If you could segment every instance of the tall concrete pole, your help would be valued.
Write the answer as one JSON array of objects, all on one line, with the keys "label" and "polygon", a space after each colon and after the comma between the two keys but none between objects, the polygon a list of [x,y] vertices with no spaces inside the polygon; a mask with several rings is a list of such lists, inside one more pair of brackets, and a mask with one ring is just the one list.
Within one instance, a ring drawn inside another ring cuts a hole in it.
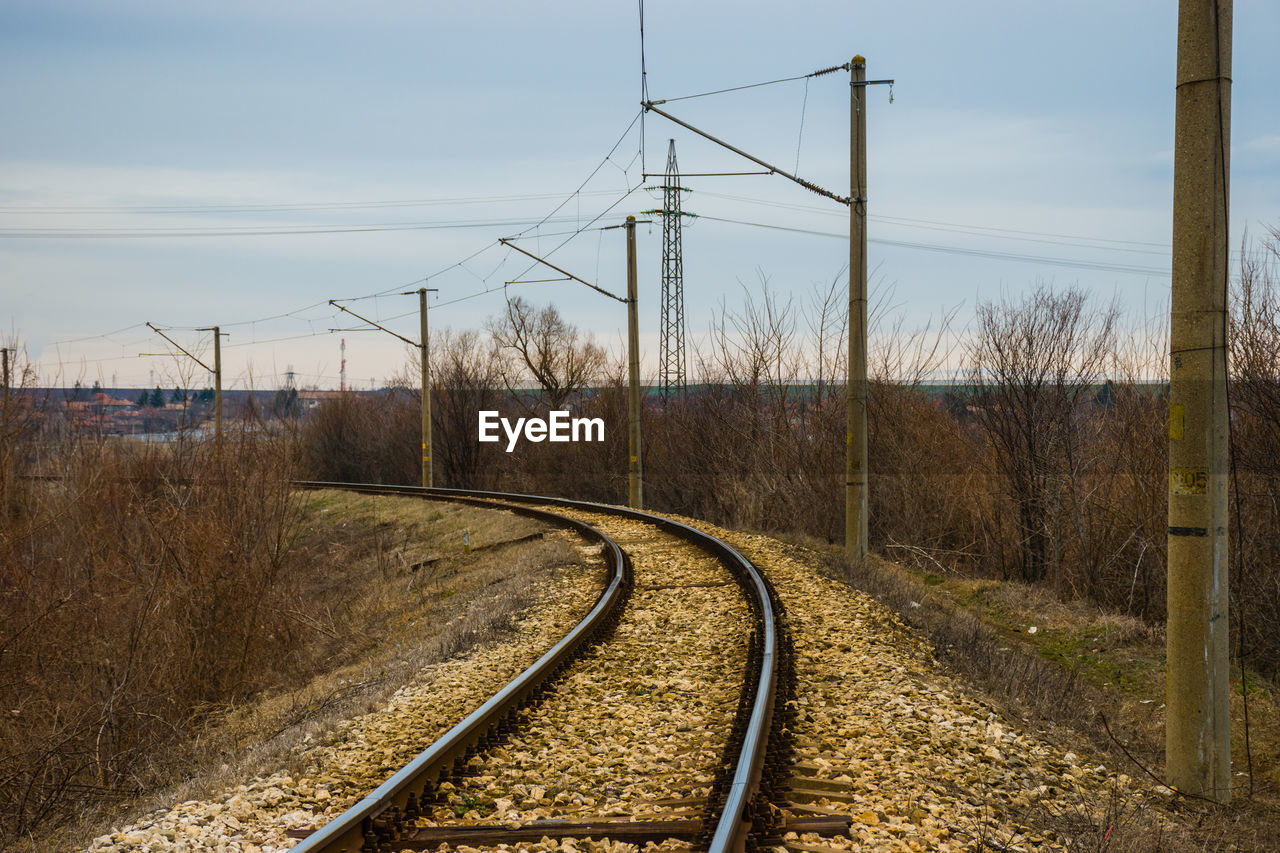
[{"label": "tall concrete pole", "polygon": [[846,505],[845,544],[847,557],[857,563],[864,561],[867,554],[868,523],[867,476],[867,297],[866,169],[865,140],[866,73],[864,56],[856,55],[851,60],[851,186],[849,260],[849,333],[846,427]]},{"label": "tall concrete pole", "polygon": [[628,216],[626,221],[627,257],[628,348],[629,386],[629,507],[636,509],[643,509],[643,489],[641,435],[641,400],[639,370],[638,317],[638,283],[635,229],[635,216]]},{"label": "tall concrete pole", "polygon": [[1172,279],[1167,614],[1166,775],[1169,783],[1184,792],[1226,802],[1230,799],[1228,560],[1228,498],[1227,325],[1229,146],[1232,0],[1180,0],[1178,29]]},{"label": "tall concrete pole", "polygon": [[433,484],[433,476],[431,456],[432,441],[431,432],[431,393],[429,349],[427,289],[421,287],[418,291],[420,304],[421,402],[421,439],[422,451],[421,474],[422,487],[430,488]]},{"label": "tall concrete pole", "polygon": [[214,352],[214,380],[215,384],[214,393],[215,415],[215,452],[220,454],[222,448],[223,416],[222,373],[222,366],[220,350],[220,328],[216,325],[212,327]]}]

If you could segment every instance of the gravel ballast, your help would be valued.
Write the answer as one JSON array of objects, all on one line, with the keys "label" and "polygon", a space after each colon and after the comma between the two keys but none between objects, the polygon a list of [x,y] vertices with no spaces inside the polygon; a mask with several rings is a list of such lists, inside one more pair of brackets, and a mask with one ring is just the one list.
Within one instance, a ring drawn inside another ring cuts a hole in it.
[{"label": "gravel ballast", "polygon": [[613,636],[557,680],[553,693],[532,710],[508,743],[475,760],[462,785],[445,787],[446,804],[436,807],[429,824],[516,822],[553,818],[664,818],[702,814],[698,798],[706,798],[732,722],[746,661],[741,638],[750,627],[750,615],[741,590],[718,560],[654,527],[605,516],[576,515],[614,538],[632,558],[635,588]]},{"label": "gravel ballast", "polygon": [[[961,683],[939,671],[923,639],[871,598],[821,574],[815,554],[763,536],[734,533],[691,522],[724,538],[761,568],[784,598],[795,636],[798,683],[792,798],[774,804],[790,816],[848,815],[853,838],[790,834],[783,841],[792,850],[972,851],[985,848],[1018,851],[1065,849],[1064,816],[1077,821],[1102,821],[1112,796],[1131,798],[1130,781],[1024,730]],[[532,712],[544,721],[539,733],[518,736],[500,748],[516,769],[489,773],[489,757],[477,764],[495,785],[445,792],[455,798],[434,820],[515,822],[583,812],[639,817],[663,815],[662,797],[699,795],[707,782],[698,767],[721,746],[705,732],[736,699],[741,661],[725,660],[723,632],[747,623],[735,584],[714,586],[674,548],[662,546],[646,557],[666,579],[659,583],[638,574],[631,615],[618,627],[613,646],[602,647],[560,679],[584,697],[580,705],[553,697]],[[543,605],[522,614],[514,634],[432,667],[397,693],[387,708],[346,722],[304,746],[305,773],[255,778],[208,801],[181,803],[98,837],[88,849],[95,852],[234,851],[277,853],[294,845],[285,832],[322,825],[380,782],[557,640],[596,598],[600,578],[580,571],[564,576],[558,589],[544,591]],[[628,844],[548,841],[518,846],[524,850],[636,849]],[[676,627],[688,612],[700,613],[699,630],[687,635]],[[600,525],[627,546],[623,523],[602,521]],[[682,645],[697,661],[672,664]],[[708,742],[700,749],[679,740],[682,734]],[[625,675],[606,675],[600,667],[627,666]]]}]

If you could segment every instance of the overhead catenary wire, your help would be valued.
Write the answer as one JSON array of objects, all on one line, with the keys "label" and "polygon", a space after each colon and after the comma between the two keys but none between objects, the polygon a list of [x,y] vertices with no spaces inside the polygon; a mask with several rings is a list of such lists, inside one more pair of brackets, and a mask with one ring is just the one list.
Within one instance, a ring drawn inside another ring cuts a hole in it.
[{"label": "overhead catenary wire", "polygon": [[[644,8],[644,0],[638,0],[640,47],[641,86],[641,104],[649,99],[647,85],[647,73],[645,55]],[[640,116],[640,133],[639,146],[642,168],[642,174],[645,170],[645,135],[644,112],[642,109]]]},{"label": "overhead catenary wire", "polygon": [[786,178],[815,193],[832,199],[847,206],[853,202],[851,198],[834,193],[771,164],[703,131],[684,121],[654,106],[654,102],[646,102],[643,106],[645,110],[651,110],[694,133],[704,137],[765,168]]},{"label": "overhead catenary wire", "polygon": [[603,159],[591,172],[578,188],[566,198],[541,220],[534,225],[519,233],[523,235],[547,222],[566,205],[578,195],[595,176],[606,163],[610,162],[612,156],[640,120],[645,111],[641,108]]},{"label": "overhead catenary wire", "polygon": [[[549,257],[560,249],[579,234],[591,229],[592,226],[642,187],[643,178],[640,183],[630,188],[618,199],[594,217],[585,225],[580,227],[550,250],[544,253],[542,257]],[[540,262],[533,261],[515,277],[520,278],[525,275]],[[516,239],[528,232],[522,232],[509,239]]]},{"label": "overhead catenary wire", "polygon": [[[917,250],[982,257],[1019,262],[1045,263],[1057,266],[1119,272],[1142,275],[1167,276],[1169,271],[1156,268],[1083,260],[1021,254],[917,242],[870,238],[870,242]],[[934,220],[923,220],[880,216],[872,218],[919,227],[934,226],[943,230],[954,229],[957,233],[992,232],[991,236],[1014,235],[1039,235],[1069,239],[1096,240],[1121,244],[1148,246],[1157,244],[983,226],[966,226]],[[707,215],[698,218],[733,224],[845,240],[848,234]],[[461,260],[425,277],[397,284],[383,291],[352,298],[356,301],[387,295],[393,291],[423,283],[456,267],[464,267],[467,262],[499,244],[494,241]],[[289,318],[312,323],[336,316],[336,312],[313,318],[297,318],[298,313],[326,305],[326,302],[318,302],[304,307],[255,319],[220,324],[225,328],[250,325]],[[237,348],[297,340],[328,335],[328,331],[312,331],[305,333],[228,343],[225,348]],[[702,195],[784,208],[794,208],[826,214],[827,209],[704,191],[699,191]],[[592,226],[633,193],[633,188],[581,228],[541,234],[548,237],[565,236],[571,238],[589,230],[603,230]],[[146,324],[138,323],[105,333],[53,341],[50,345],[80,343],[98,339],[107,340],[112,336],[140,328]],[[448,299],[440,299],[436,304],[442,308],[503,290],[508,282]],[[42,364],[59,367],[83,363],[84,359],[60,359],[54,363],[40,358]],[[92,362],[132,360],[136,355],[93,357]],[[389,322],[417,315],[414,310],[384,318]],[[172,324],[165,328],[191,331],[193,327]],[[1110,248],[1091,246],[1081,248]]]},{"label": "overhead catenary wire", "polygon": [[[301,212],[368,209],[497,203],[561,198],[563,193],[551,193],[447,197],[432,199],[416,199],[339,202],[253,203],[181,205],[0,205],[0,214],[19,213],[45,215],[150,214],[154,215],[171,214],[216,213]],[[612,191],[599,190],[580,193],[584,195],[608,195]]]},{"label": "overhead catenary wire", "polygon": [[114,335],[140,328],[146,325],[144,321],[109,332],[93,335],[52,341],[47,345],[54,346],[62,344],[66,344],[82,342],[99,339],[106,339]]},{"label": "overhead catenary wire", "polygon": [[535,227],[542,224],[575,221],[573,217],[545,218],[539,219],[504,219],[427,222],[349,224],[318,226],[270,226],[250,227],[242,226],[171,228],[128,227],[100,228],[60,228],[37,226],[0,228],[0,238],[11,239],[116,239],[183,238],[280,236],[462,229],[531,225]]},{"label": "overhead catenary wire", "polygon": [[[643,174],[645,136],[644,131],[645,109],[640,109],[608,152],[577,188],[567,195],[545,216],[540,219],[519,220],[521,226],[532,221],[514,236],[525,236],[536,231],[540,237],[566,238],[545,254],[552,255],[577,236],[588,230],[597,222],[625,201],[635,190],[628,179],[628,188],[621,198],[584,223],[578,216],[555,218],[568,204],[590,197],[606,195],[612,191],[585,189],[607,163],[611,163],[627,177],[628,168],[635,162],[635,157],[625,167],[614,157],[639,122],[638,154]],[[218,213],[357,209],[361,208],[400,207],[434,204],[463,204],[493,200],[522,200],[559,197],[559,194],[530,194],[526,195],[465,197],[433,199],[378,200],[363,202],[334,202],[329,204],[229,205],[190,206],[117,208],[131,212],[154,213],[163,211],[177,213],[207,212]],[[455,262],[410,283],[414,285],[434,279],[460,268],[486,285],[478,291],[443,300],[438,298],[434,303],[442,307],[496,292],[501,286],[489,287],[488,283],[507,263],[506,257],[498,261],[493,270],[484,276],[487,264],[478,271],[472,269],[466,264],[501,244],[495,240],[486,244],[460,261]],[[804,80],[807,88],[808,80],[814,77],[849,69],[848,63],[800,75],[741,86],[737,86],[653,102],[660,103],[697,98],[800,80]],[[318,318],[313,319],[299,318],[295,315],[311,310],[326,303],[315,303],[305,307],[252,320],[245,320],[221,324],[225,327],[244,326],[295,318],[301,322],[318,322]],[[896,244],[934,251],[980,254],[1013,260],[1037,260],[1030,257],[995,252],[987,253],[976,251],[966,252],[959,247],[933,246],[929,244],[909,244],[904,241]],[[638,0],[641,40],[641,83],[642,99],[648,101],[645,39],[644,0]],[[982,226],[969,226],[970,232],[960,231],[954,223],[930,223],[927,219],[900,223],[911,227],[926,228],[931,226],[938,230],[955,230],[959,233],[971,233],[997,229],[986,229]],[[559,230],[549,233],[541,230],[543,226],[562,221],[577,225],[573,230]],[[259,343],[292,340],[322,335],[328,332],[311,333],[264,339]],[[355,298],[360,299],[378,298],[406,286],[401,283],[380,291]],[[66,343],[86,341],[100,337],[105,340],[108,336],[132,329],[137,325],[99,336],[71,339]],[[422,229],[427,223],[393,223],[382,226]],[[1016,232],[1001,228],[1008,233],[1029,236],[1062,237],[1066,235],[1040,235],[1036,232]],[[799,155],[802,138],[805,105],[802,104],[800,135],[797,144],[797,159]],[[1161,244],[1138,244],[1134,241],[1118,241],[1098,238],[1099,242],[1110,242],[1121,244],[1158,246]],[[843,216],[848,214],[810,207],[809,210]],[[317,229],[314,233],[345,233],[329,229]],[[764,227],[771,227],[786,230],[784,226],[744,223]],[[0,214],[18,209],[0,206]],[[227,346],[250,346],[254,342],[245,342]],[[81,207],[78,212],[96,212],[87,207]],[[872,217],[881,221],[893,221],[888,217]],[[59,209],[50,205],[47,212],[54,212]],[[804,229],[789,229],[804,233],[821,233],[808,232]],[[103,207],[100,212],[110,212],[111,208]],[[290,233],[305,233],[299,229]],[[795,204],[794,209],[803,209]],[[469,227],[483,227],[478,224]]]},{"label": "overhead catenary wire", "polygon": [[[1126,251],[1145,254],[1165,255],[1171,250],[1171,244],[1143,241],[1121,240],[1113,238],[1021,230],[995,226],[988,226],[890,216],[882,214],[872,214],[868,217],[873,221],[931,230],[937,230],[1008,239],[1023,239],[1027,242],[1038,242],[1112,251]],[[727,200],[835,217],[844,218],[846,214],[823,207],[719,193],[698,189],[698,195]],[[1140,249],[1128,249],[1124,246],[1154,247],[1160,251],[1144,251]],[[1031,240],[1026,237],[1057,238],[1053,239]],[[1108,243],[1115,246],[1090,245]]]},{"label": "overhead catenary wire", "polygon": [[[617,191],[595,191],[585,192],[585,188],[605,164],[609,162],[644,113],[642,109],[631,119],[626,128],[604,157],[592,170],[584,181],[572,192],[565,197],[552,211],[521,231],[517,236],[526,234],[550,222],[563,220],[553,218],[568,202],[585,195],[597,196]],[[406,287],[424,283],[433,278],[442,275],[455,268],[461,268],[471,272],[464,264],[500,244],[496,240],[488,243],[461,260],[453,263],[433,273],[408,283],[399,283],[383,290],[353,298],[351,302],[383,296]],[[635,192],[636,188],[628,186],[627,191],[599,214],[593,217],[586,225],[582,225],[578,216],[571,220],[577,222],[579,226],[571,231],[560,231],[546,236],[567,236],[565,240],[552,249],[552,253],[559,249],[575,236],[589,229],[603,216]],[[327,304],[323,302],[318,302],[300,308],[263,317],[220,324],[224,327],[250,326],[281,319],[295,318],[305,322],[314,322],[319,319],[296,318],[296,314]],[[137,328],[144,324],[135,324],[115,331],[78,338],[68,339],[61,343],[73,343],[99,339],[106,340],[112,335]],[[288,336],[264,340],[256,343],[264,343],[318,336],[328,332],[312,332],[305,334]],[[493,292],[493,288],[442,303],[441,306]],[[626,168],[614,163],[626,176],[628,167],[634,164],[634,156]],[[173,325],[168,328],[191,330],[189,326]],[[334,233],[335,229],[323,229],[320,233]],[[254,342],[249,342],[244,344],[229,344],[228,346],[247,346]],[[490,275],[494,274],[502,265],[501,261]],[[476,276],[487,283],[487,277]],[[185,232],[180,236],[188,236],[191,232]],[[521,224],[530,220],[520,220]],[[538,194],[540,198],[547,194]],[[224,230],[218,234],[226,234]]]},{"label": "overhead catenary wire", "polygon": [[[1042,263],[1058,266],[1166,277],[1170,276],[1170,270],[1157,268],[1041,256],[1035,256],[951,246],[876,238],[868,238],[868,242],[914,249],[951,254],[993,258],[1005,260]],[[848,240],[847,233],[829,232],[719,217],[702,214],[698,218],[708,220],[801,234]]]},{"label": "overhead catenary wire", "polygon": [[712,91],[652,101],[646,99],[646,103],[662,104],[751,89],[799,80],[821,76],[843,70],[848,71],[850,67],[848,63],[845,63],[805,74],[792,76],[763,82],[724,88]]}]

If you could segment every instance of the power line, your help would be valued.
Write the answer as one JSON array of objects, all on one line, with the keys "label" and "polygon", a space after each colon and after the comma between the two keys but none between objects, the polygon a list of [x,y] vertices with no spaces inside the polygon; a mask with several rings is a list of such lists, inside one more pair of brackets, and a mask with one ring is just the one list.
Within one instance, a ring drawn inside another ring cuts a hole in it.
[{"label": "power line", "polygon": [[[0,213],[19,213],[45,215],[158,214],[286,212],[373,209],[492,203],[551,199],[563,197],[563,192],[508,195],[450,197],[433,199],[380,200],[347,202],[295,203],[254,203],[179,205],[104,205],[100,206],[82,205],[0,205]],[[608,195],[611,191],[582,192],[583,195]]]},{"label": "power line", "polygon": [[640,109],[631,121],[623,133],[614,144],[604,158],[592,171],[576,190],[566,198],[541,220],[535,225],[522,231],[518,236],[522,236],[529,231],[546,223],[567,204],[581,193],[582,189],[590,182],[605,164],[609,162],[613,154],[628,136],[644,114],[644,110]]},{"label": "power line", "polygon": [[[931,230],[947,230],[959,233],[971,233],[977,236],[993,236],[1008,239],[1019,239],[1005,235],[1018,235],[1081,241],[1082,248],[1095,248],[1119,251],[1139,251],[1126,249],[1113,249],[1103,246],[1091,246],[1087,243],[1111,243],[1120,246],[1133,246],[1154,247],[1165,251],[1151,254],[1163,254],[1171,249],[1170,244],[1109,238],[1012,229],[994,226],[986,226],[880,215],[870,215],[871,220]],[[698,190],[700,195],[728,200],[843,218],[845,213],[827,208]],[[1057,242],[1054,240],[1036,240],[1028,242]]]},{"label": "power line", "polygon": [[532,223],[533,227],[549,222],[563,222],[576,221],[575,217],[544,218],[540,220],[524,219],[500,219],[418,223],[373,223],[365,225],[303,226],[264,226],[256,228],[230,226],[223,228],[106,228],[90,229],[27,227],[0,229],[0,238],[17,239],[136,239],[161,238],[275,236],[384,232],[521,226]]},{"label": "power line", "polygon": [[1038,236],[1123,245],[1144,246],[1161,248],[1167,251],[1171,248],[1171,244],[1139,241],[1120,240],[1102,237],[1069,235],[1001,228],[990,226],[964,225],[926,220],[918,220],[880,215],[874,218],[888,222],[898,222],[916,227],[946,227],[954,229],[966,228],[977,231],[990,232],[1003,232],[1008,234]]},{"label": "power line", "polygon": [[[655,104],[661,104],[744,90],[821,76],[843,70],[847,71],[851,67],[847,63],[804,74],[757,83],[726,88],[702,93],[645,102]],[[889,81],[867,81],[871,83],[887,82]]]},{"label": "power line", "polygon": [[[522,236],[551,222],[578,221],[579,217],[552,218],[565,206],[576,197],[607,195],[618,191],[584,191],[587,185],[611,159],[613,155],[631,132],[644,112],[639,110],[606,155],[595,167],[581,184],[546,215],[521,231],[518,236]],[[384,290],[354,298],[352,302],[384,296],[407,287],[423,283],[459,267],[465,268],[466,263],[498,245],[495,239],[466,257],[435,272],[406,284],[397,284]],[[636,188],[630,186],[623,195],[594,217],[584,226],[580,226],[569,232],[560,231],[546,236],[567,236],[566,240],[557,245],[552,251],[556,251],[577,235],[591,229],[592,225],[633,193]],[[299,313],[328,303],[319,302],[287,312],[271,315],[266,317],[223,324],[228,327],[254,325],[280,319],[292,318]],[[111,335],[137,328],[144,324],[136,324],[112,332],[67,340],[60,343],[72,343],[100,339],[106,339]],[[328,332],[314,332],[306,334],[257,341],[253,343],[269,343],[317,336]],[[446,302],[442,305],[477,297],[497,289],[492,288],[484,291]],[[110,357],[112,361],[124,358],[136,358],[136,356]],[[517,220],[509,224],[524,224],[530,220]],[[189,327],[170,326],[174,328],[190,330]],[[304,322],[316,322],[300,318],[294,318]],[[233,344],[228,346],[247,346],[247,344]],[[487,199],[504,197],[482,197]],[[494,272],[502,266],[501,262]],[[547,197],[544,193],[538,197]],[[514,196],[510,198],[528,198]],[[95,359],[101,361],[107,359]]]},{"label": "power line", "polygon": [[137,323],[132,325],[110,332],[76,338],[52,341],[47,345],[54,346],[62,344],[77,343],[92,340],[109,338],[111,336],[142,327],[146,323]]},{"label": "power line", "polygon": [[[1138,266],[1040,256],[1035,256],[933,244],[875,238],[868,238],[869,242],[886,245],[958,255],[985,257],[996,259],[1040,263],[1058,266],[1166,277],[1170,275],[1170,270]],[[847,233],[828,232],[710,216],[702,214],[701,219],[775,230],[848,240]]]}]

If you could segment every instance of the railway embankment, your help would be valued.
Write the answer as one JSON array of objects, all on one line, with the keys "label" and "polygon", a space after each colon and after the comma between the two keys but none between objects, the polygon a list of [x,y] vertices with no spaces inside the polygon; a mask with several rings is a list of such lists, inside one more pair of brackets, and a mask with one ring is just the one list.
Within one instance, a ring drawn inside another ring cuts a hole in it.
[{"label": "railway embankment", "polygon": [[[886,605],[830,576],[830,560],[822,553],[754,535],[716,531],[770,576],[786,604],[794,633],[797,679],[793,724],[794,754],[785,784],[770,800],[783,826],[831,816],[848,820],[844,833],[791,830],[770,841],[793,851],[1141,849],[1160,833],[1174,841],[1167,796],[1085,738],[1036,722],[997,697],[987,696],[940,666],[934,644]],[[294,845],[297,835],[336,815],[491,691],[540,648],[551,645],[572,614],[592,598],[595,581],[582,573],[540,590],[536,605],[519,614],[512,632],[421,671],[383,707],[303,737],[282,770],[246,780],[213,795],[156,809],[141,819],[98,836],[88,848],[94,851],[284,851]],[[506,757],[518,753],[526,765],[501,776],[482,758],[463,786],[449,786],[434,819],[515,826],[526,821],[598,811],[642,817],[619,792],[627,775],[654,778],[667,768],[687,784],[674,811],[697,799],[699,785],[678,759],[695,751],[642,729],[634,718],[614,712],[615,732],[578,730],[600,707],[622,698],[614,688],[590,683],[595,668],[572,671],[590,697],[577,707],[546,706],[544,734],[498,747]],[[685,578],[676,552],[659,550],[653,557],[670,578],[668,590],[684,590],[619,625],[621,639],[659,653],[685,597],[705,624],[709,644],[718,624],[733,625],[730,604],[711,600],[721,581]],[[699,682],[684,670],[659,671],[670,655],[658,654],[652,662],[629,670],[627,707],[681,700],[699,708]],[[601,754],[613,776],[590,788],[564,782],[565,771],[579,772]],[[618,842],[548,840],[518,844],[523,849],[612,849]],[[665,712],[674,734],[698,729],[670,703]],[[711,684],[729,680],[714,661],[704,661]],[[707,696],[712,716],[723,702]]]}]

